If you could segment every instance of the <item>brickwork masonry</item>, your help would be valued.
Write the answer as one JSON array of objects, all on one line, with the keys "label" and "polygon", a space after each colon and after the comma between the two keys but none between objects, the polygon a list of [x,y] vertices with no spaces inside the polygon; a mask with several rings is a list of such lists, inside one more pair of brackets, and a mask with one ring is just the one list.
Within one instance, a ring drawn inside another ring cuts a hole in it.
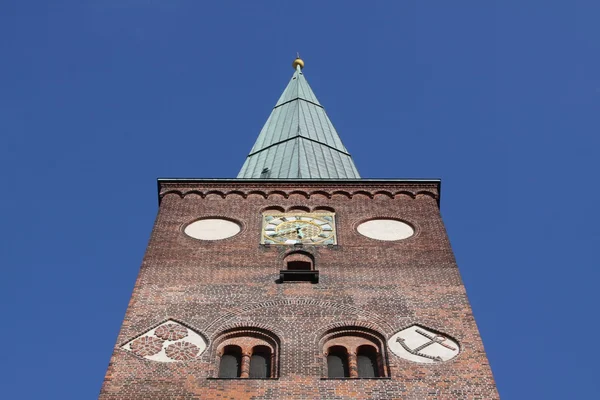
[{"label": "brickwork masonry", "polygon": [[[160,208],[127,312],[108,369],[100,395],[101,400],[167,399],[499,399],[496,387],[439,211],[439,191],[436,182],[356,182],[352,184],[287,182],[265,184],[229,181],[206,183],[200,182],[162,181],[159,186]],[[218,379],[219,345],[227,331],[266,332],[277,344],[276,379]],[[284,212],[295,210],[299,212],[326,210],[336,214],[337,245],[261,245],[262,212],[269,209]],[[385,377],[370,379],[327,379],[323,345],[338,332],[372,332],[381,351]],[[207,349],[196,358],[168,363],[153,361],[136,355],[121,346],[167,320],[178,321],[207,339]],[[388,350],[386,343],[394,334],[414,325],[450,337],[460,346],[460,352],[450,360],[426,364],[404,359]],[[373,218],[395,218],[410,224],[416,232],[412,237],[397,241],[381,241],[361,236],[356,229],[357,224]],[[227,218],[240,224],[241,232],[224,240],[204,241],[185,236],[183,228],[192,221],[209,217]],[[320,275],[318,283],[303,282],[277,283],[286,255],[299,250],[310,255]]]}]

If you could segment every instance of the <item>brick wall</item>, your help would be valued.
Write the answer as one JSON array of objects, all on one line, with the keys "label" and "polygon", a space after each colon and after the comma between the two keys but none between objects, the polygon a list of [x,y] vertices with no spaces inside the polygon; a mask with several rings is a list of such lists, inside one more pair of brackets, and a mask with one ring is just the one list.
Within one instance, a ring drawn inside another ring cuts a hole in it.
[{"label": "brick wall", "polygon": [[[438,209],[438,183],[434,181],[400,181],[336,183],[217,181],[162,181],[159,186],[161,201],[160,209],[100,395],[100,399],[349,399],[353,398],[400,399],[497,399],[498,395],[483,347]],[[322,344],[325,336],[333,330],[354,327],[374,332],[386,340],[399,331],[414,324],[446,334],[460,344],[460,353],[454,359],[441,363],[421,364],[405,360],[386,350],[383,359],[388,377],[376,379],[326,379]],[[330,209],[336,212],[337,246],[302,246],[302,250],[313,255],[320,283],[276,283],[285,258],[294,246],[259,245],[263,210],[274,207],[286,211],[292,209]],[[278,339],[278,379],[216,379],[218,371],[217,345],[224,332],[234,328],[267,331]],[[168,319],[178,321],[205,337],[209,347],[195,360],[167,363],[147,360],[121,348],[127,342]],[[384,242],[363,237],[356,232],[356,224],[374,217],[399,218],[413,225],[416,231],[414,237],[394,242]],[[184,235],[183,227],[195,219],[217,216],[239,221],[243,230],[234,237],[218,241],[200,241]]]}]

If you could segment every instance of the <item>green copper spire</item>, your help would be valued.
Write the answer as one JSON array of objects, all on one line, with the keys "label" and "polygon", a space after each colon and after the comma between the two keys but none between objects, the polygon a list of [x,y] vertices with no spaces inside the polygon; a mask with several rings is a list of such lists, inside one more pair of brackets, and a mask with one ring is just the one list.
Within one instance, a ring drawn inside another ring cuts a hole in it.
[{"label": "green copper spire", "polygon": [[342,143],[323,107],[319,102],[302,73],[304,62],[298,58],[293,63],[295,71],[289,83],[271,113],[239,173],[237,178],[281,179],[356,179],[360,177],[350,155]]}]

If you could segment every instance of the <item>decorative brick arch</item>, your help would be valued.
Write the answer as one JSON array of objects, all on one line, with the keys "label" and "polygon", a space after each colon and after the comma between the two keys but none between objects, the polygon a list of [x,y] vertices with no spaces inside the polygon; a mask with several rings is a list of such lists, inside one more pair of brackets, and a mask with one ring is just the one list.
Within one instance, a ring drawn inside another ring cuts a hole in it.
[{"label": "decorative brick arch", "polygon": [[180,199],[184,197],[183,193],[181,191],[177,190],[169,190],[162,194],[161,195],[159,199],[161,204],[162,202],[162,201],[173,198],[178,198]]},{"label": "decorative brick arch", "polygon": [[242,191],[238,189],[219,187],[223,190],[216,190],[200,191],[196,189],[192,189],[179,185],[177,189],[161,188],[159,196],[159,200],[170,194],[177,194],[181,199],[191,194],[195,194],[203,198],[212,197],[223,198],[233,196],[233,197],[240,196],[245,199],[261,198],[265,199],[269,198],[274,199],[296,199],[300,200],[313,199],[334,199],[340,197],[346,198],[369,199],[380,199],[403,198],[407,196],[413,199],[418,198],[429,197],[435,200],[439,203],[439,194],[435,190],[438,188],[431,188],[434,190],[415,190],[414,186],[409,189],[396,190],[392,187],[387,190],[367,191],[369,190],[341,190],[337,189],[306,191],[302,190],[279,190],[272,186],[274,190],[267,192],[258,189]]},{"label": "decorative brick arch", "polygon": [[312,211],[315,212],[328,212],[335,213],[335,209],[333,207],[325,206],[315,206]]},{"label": "decorative brick arch", "polygon": [[304,199],[308,199],[310,194],[305,191],[297,190],[293,190],[289,192],[288,197],[292,197],[293,195],[297,195],[302,198]]},{"label": "decorative brick arch", "polygon": [[229,192],[225,193],[226,198],[233,198],[240,197],[244,199],[247,197],[247,194],[241,191],[237,190],[233,190],[231,191],[227,191]]},{"label": "decorative brick arch", "polygon": [[280,308],[289,305],[311,306],[336,309],[348,315],[356,315],[361,317],[361,321],[355,321],[354,318],[344,324],[339,323],[328,326],[324,329],[318,330],[315,334],[313,338],[316,343],[326,330],[344,326],[356,326],[380,332],[386,332],[390,334],[394,331],[388,320],[380,315],[374,313],[352,305],[320,300],[301,298],[287,298],[289,299],[278,300],[256,303],[247,303],[238,307],[232,308],[226,311],[220,316],[212,321],[212,323],[205,327],[204,331],[208,333],[217,329],[221,329],[228,324],[232,324],[240,316],[251,314],[254,310],[273,307]]},{"label": "decorative brick arch", "polygon": [[211,347],[215,357],[215,372],[219,370],[218,365],[223,354],[227,349],[232,347],[239,348],[242,358],[241,373],[240,378],[249,378],[250,374],[250,360],[257,349],[261,350],[268,349],[270,356],[270,375],[265,378],[277,378],[279,374],[280,338],[269,330],[258,327],[239,326],[227,329],[219,333],[215,338]]},{"label": "decorative brick arch", "polygon": [[388,199],[393,199],[394,197],[393,193],[392,193],[388,191],[376,191],[375,193],[374,191],[373,198],[375,198],[382,197]]},{"label": "decorative brick arch", "polygon": [[272,199],[282,198],[287,199],[289,194],[284,191],[279,190],[275,190],[267,193],[267,198]]},{"label": "decorative brick arch", "polygon": [[334,198],[334,196],[338,196],[344,198],[349,199],[353,196],[347,191],[341,190],[336,190],[331,193],[331,198]]},{"label": "decorative brick arch", "polygon": [[321,199],[319,198],[326,199],[330,199],[332,194],[326,191],[318,190],[317,191],[313,191],[309,194],[311,199]]},{"label": "decorative brick arch", "polygon": [[304,206],[300,206],[296,205],[297,206],[292,206],[287,209],[287,212],[294,212],[305,213],[310,212],[310,209],[308,207]]},{"label": "decorative brick arch", "polygon": [[257,190],[252,190],[248,192],[247,192],[246,196],[249,197],[253,196],[259,198],[265,199],[267,198],[267,194],[263,191]]},{"label": "decorative brick arch", "polygon": [[328,364],[327,358],[331,349],[335,349],[344,348],[348,358],[349,374],[348,378],[359,378],[359,367],[357,363],[357,356],[366,351],[372,353],[376,358],[377,365],[375,375],[377,377],[389,377],[389,367],[388,363],[386,342],[385,338],[382,334],[375,330],[355,325],[331,327],[323,332],[318,342],[318,346],[321,351],[323,359],[323,368],[322,373],[324,378],[329,376],[327,368]]},{"label": "decorative brick arch", "polygon": [[212,190],[206,192],[203,197],[205,198],[209,198],[210,195],[213,198],[219,198],[224,199],[225,197],[225,193],[221,191],[217,190]]},{"label": "decorative brick arch", "polygon": [[265,213],[281,213],[285,212],[284,208],[280,206],[269,206],[264,208],[260,211],[264,214]]}]

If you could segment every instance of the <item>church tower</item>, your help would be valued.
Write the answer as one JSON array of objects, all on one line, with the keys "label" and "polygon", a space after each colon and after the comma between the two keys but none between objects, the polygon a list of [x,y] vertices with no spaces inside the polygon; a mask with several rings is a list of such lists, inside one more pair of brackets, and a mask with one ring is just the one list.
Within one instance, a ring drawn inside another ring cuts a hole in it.
[{"label": "church tower", "polygon": [[236,179],[158,179],[159,211],[99,398],[105,400],[160,399],[499,399],[492,375],[439,211],[440,181],[435,179],[361,179],[350,155],[303,74],[304,62],[298,58],[293,62],[294,74],[272,111]]}]

